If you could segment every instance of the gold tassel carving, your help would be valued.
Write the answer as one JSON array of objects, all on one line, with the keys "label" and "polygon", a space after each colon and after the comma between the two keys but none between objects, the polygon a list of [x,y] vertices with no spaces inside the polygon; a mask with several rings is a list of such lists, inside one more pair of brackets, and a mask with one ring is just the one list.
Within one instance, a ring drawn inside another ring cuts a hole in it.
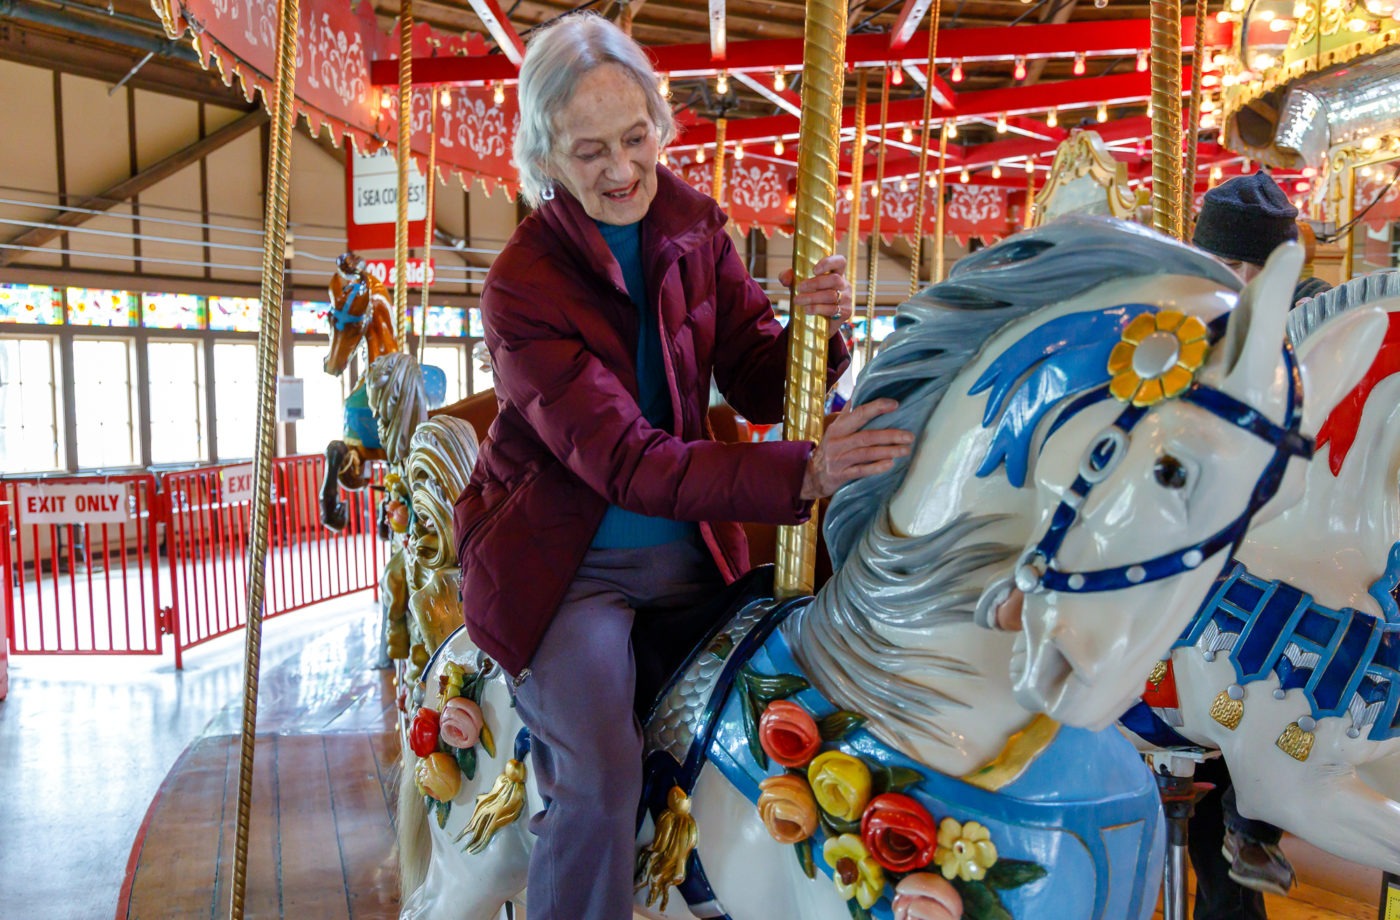
[{"label": "gold tassel carving", "polygon": [[1232,698],[1228,691],[1221,691],[1214,700],[1209,711],[1212,718],[1222,726],[1232,731],[1237,729],[1242,719],[1244,708],[1243,700]]},{"label": "gold tassel carving", "polygon": [[524,784],[526,772],[522,762],[511,758],[506,764],[504,771],[496,780],[490,791],[477,796],[472,818],[457,837],[456,842],[469,835],[466,846],[467,853],[478,854],[486,847],[497,832],[514,821],[519,816],[524,804]]},{"label": "gold tassel carving", "polygon": [[664,912],[667,907],[670,888],[685,882],[688,857],[697,844],[697,827],[692,816],[690,798],[676,785],[668,794],[667,811],[658,817],[654,840],[639,854],[638,861],[636,891],[648,886],[646,905],[650,908],[659,899],[659,909]]},{"label": "gold tassel carving", "polygon": [[1301,728],[1296,720],[1287,726],[1276,741],[1276,746],[1286,754],[1301,762],[1306,761],[1310,755],[1314,742],[1314,734]]}]

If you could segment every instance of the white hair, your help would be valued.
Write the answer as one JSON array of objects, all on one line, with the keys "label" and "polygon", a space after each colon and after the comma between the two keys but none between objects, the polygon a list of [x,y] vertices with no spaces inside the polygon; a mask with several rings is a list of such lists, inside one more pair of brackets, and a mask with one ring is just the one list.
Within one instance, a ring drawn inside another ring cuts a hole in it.
[{"label": "white hair", "polygon": [[640,86],[646,97],[649,116],[657,132],[659,145],[663,147],[675,137],[675,123],[668,103],[659,90],[659,80],[645,51],[619,28],[594,12],[568,16],[536,34],[529,42],[520,73],[518,92],[520,119],[513,150],[520,180],[521,193],[530,207],[538,207],[552,183],[544,168],[553,150],[555,117],[570,100],[583,76],[597,67],[610,63],[622,66]]}]

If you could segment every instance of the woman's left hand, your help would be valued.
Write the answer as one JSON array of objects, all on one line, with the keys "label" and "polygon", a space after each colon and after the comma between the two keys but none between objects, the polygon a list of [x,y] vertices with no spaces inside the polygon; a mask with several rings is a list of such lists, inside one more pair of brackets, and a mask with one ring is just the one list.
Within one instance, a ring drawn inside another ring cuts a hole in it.
[{"label": "woman's left hand", "polygon": [[[817,262],[814,268],[814,276],[796,284],[792,308],[828,317],[828,334],[831,338],[837,335],[842,324],[850,319],[854,310],[852,290],[845,277],[847,262],[843,255],[828,255]],[[787,269],[780,274],[780,283],[787,287],[792,287],[794,276],[793,269]]]}]

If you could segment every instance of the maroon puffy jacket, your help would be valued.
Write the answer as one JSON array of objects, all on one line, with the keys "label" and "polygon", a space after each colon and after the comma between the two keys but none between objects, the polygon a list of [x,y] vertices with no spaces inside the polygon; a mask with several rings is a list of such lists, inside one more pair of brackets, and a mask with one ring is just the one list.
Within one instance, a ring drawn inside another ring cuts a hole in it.
[{"label": "maroon puffy jacket", "polygon": [[[714,202],[659,166],[657,194],[643,224],[642,251],[650,302],[658,308],[674,420],[672,432],[655,429],[645,420],[637,403],[635,360],[639,321],[619,266],[583,207],[563,189],[522,222],[488,274],[481,301],[500,410],[454,514],[466,625],[472,640],[514,675],[528,664],[578,567],[609,503],[643,514],[697,522],[723,576],[731,582],[748,568],[747,545],[739,521],[794,525],[807,519],[811,504],[798,499],[811,442],[727,444],[710,440],[706,418],[712,374],[732,406],[750,420],[769,423],[781,420],[788,338],[760,287],[752,280],[723,228],[726,218]],[[849,359],[838,336],[829,355],[833,383]]]}]

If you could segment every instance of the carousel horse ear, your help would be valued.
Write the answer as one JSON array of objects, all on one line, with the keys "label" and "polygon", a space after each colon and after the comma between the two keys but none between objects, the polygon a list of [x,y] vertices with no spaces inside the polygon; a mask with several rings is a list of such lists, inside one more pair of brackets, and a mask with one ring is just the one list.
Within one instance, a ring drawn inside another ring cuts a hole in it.
[{"label": "carousel horse ear", "polygon": [[1329,320],[1304,340],[1298,347],[1298,357],[1306,395],[1301,429],[1307,436],[1315,436],[1334,408],[1360,381],[1371,366],[1386,335],[1388,324],[1387,313],[1378,305],[1343,312]]},{"label": "carousel horse ear", "polygon": [[1303,248],[1295,243],[1285,243],[1275,249],[1262,269],[1244,288],[1235,307],[1230,313],[1224,337],[1213,351],[1210,361],[1219,373],[1220,389],[1249,405],[1262,406],[1269,404],[1269,395],[1274,389],[1288,313],[1292,305],[1292,292],[1302,266]]}]

